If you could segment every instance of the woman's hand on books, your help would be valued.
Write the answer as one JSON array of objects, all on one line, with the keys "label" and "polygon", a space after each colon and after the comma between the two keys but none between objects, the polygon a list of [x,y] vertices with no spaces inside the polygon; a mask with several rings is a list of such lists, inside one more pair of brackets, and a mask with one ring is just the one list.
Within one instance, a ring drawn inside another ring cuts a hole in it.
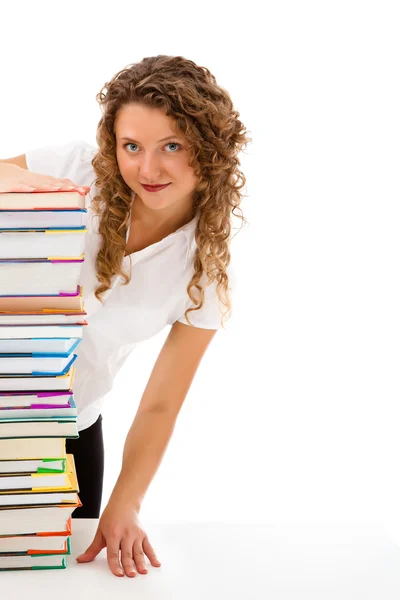
[{"label": "woman's hand on books", "polygon": [[107,560],[110,568],[114,575],[121,577],[125,574],[130,577],[137,576],[134,567],[141,574],[147,573],[144,554],[148,557],[152,566],[158,567],[162,564],[158,560],[139,519],[138,512],[121,499],[111,497],[99,520],[98,528],[92,543],[85,552],[75,559],[80,563],[93,561],[103,548],[107,547]]},{"label": "woman's hand on books", "polygon": [[77,191],[83,195],[87,194],[90,190],[90,186],[80,186],[76,184],[68,178],[58,178],[46,175],[31,172],[16,165],[8,163],[2,163],[0,166],[0,193],[5,193],[16,192],[23,193],[37,191],[47,192],[52,191]]}]

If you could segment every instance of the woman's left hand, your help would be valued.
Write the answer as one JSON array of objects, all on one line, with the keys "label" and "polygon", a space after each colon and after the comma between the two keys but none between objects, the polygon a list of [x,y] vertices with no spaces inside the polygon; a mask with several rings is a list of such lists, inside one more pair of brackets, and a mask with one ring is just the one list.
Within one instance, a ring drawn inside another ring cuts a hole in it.
[{"label": "woman's left hand", "polygon": [[[136,574],[135,567],[140,574],[147,574],[144,553],[148,557],[152,566],[158,567],[162,564],[158,560],[145,532],[142,527],[137,512],[120,499],[111,497],[109,502],[101,516],[96,534],[92,543],[85,552],[76,558],[79,563],[92,562],[103,548],[107,547],[107,560],[112,573],[118,576],[128,575],[133,578]],[[121,552],[121,563],[120,560],[120,550]]]}]

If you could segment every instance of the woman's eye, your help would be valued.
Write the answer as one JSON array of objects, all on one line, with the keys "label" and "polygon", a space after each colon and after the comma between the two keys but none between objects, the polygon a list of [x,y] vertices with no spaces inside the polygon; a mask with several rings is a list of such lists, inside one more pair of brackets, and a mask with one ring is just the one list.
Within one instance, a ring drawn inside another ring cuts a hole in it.
[{"label": "woman's eye", "polygon": [[181,146],[177,143],[171,142],[172,143],[168,143],[167,146],[172,146],[170,145],[179,147]]},{"label": "woman's eye", "polygon": [[[175,152],[171,152],[173,153],[177,152],[176,151],[177,150],[181,148],[181,145],[177,143],[173,142],[171,142],[166,145],[168,146],[174,146],[178,147],[176,148]],[[129,143],[125,144],[125,148],[127,148],[129,146],[134,146],[137,148],[139,147],[134,143]],[[134,151],[132,152],[130,149],[130,153],[137,153]]]}]

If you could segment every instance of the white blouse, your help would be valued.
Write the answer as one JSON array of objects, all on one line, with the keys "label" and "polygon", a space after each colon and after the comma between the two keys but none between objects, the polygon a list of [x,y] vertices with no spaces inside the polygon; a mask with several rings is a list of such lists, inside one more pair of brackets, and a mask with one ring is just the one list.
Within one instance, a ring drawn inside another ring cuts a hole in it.
[{"label": "white blouse", "polygon": [[[193,306],[186,290],[193,274],[193,263],[196,246],[194,235],[199,216],[161,240],[141,250],[124,257],[122,268],[133,275],[128,285],[124,285],[122,277],[114,276],[112,289],[102,295],[104,306],[93,294],[99,283],[96,277],[95,260],[103,238],[98,232],[99,217],[92,210],[91,201],[97,192],[94,182],[96,178],[91,161],[97,149],[83,141],[74,141],[67,144],[31,150],[25,154],[29,171],[70,179],[78,185],[92,186],[86,197],[86,207],[88,212],[84,262],[82,263],[81,280],[87,325],[83,327],[83,338],[77,349],[76,372],[73,384],[73,392],[78,412],[78,431],[84,430],[94,423],[100,414],[105,395],[111,390],[115,376],[137,343],[156,335],[166,326],[178,321],[187,324],[184,314],[186,309]],[[207,277],[203,275],[202,283],[205,295],[203,307],[199,310],[190,312],[188,316],[193,326],[208,329],[220,329],[222,315],[216,292],[216,284],[207,285]],[[230,266],[228,272],[231,291],[233,273]]]}]

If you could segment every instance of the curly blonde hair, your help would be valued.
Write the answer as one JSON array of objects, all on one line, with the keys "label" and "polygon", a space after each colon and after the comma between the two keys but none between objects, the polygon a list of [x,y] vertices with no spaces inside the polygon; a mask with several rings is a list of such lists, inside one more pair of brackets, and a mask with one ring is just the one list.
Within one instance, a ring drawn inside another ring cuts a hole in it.
[{"label": "curly blonde hair", "polygon": [[[115,121],[118,111],[128,104],[135,103],[158,108],[174,119],[178,131],[186,137],[189,150],[189,166],[193,168],[199,182],[193,194],[193,216],[199,212],[199,219],[195,233],[196,246],[193,276],[187,287],[187,293],[194,306],[186,310],[185,317],[189,325],[188,312],[201,309],[204,301],[204,291],[200,281],[205,272],[209,284],[216,280],[218,300],[227,308],[220,321],[223,327],[225,314],[231,311],[227,271],[231,258],[229,244],[231,233],[231,213],[247,223],[239,206],[243,196],[241,189],[246,185],[246,178],[239,168],[238,154],[251,141],[226,90],[217,85],[215,78],[208,69],[180,56],[158,56],[144,58],[138,63],[128,65],[107,82],[96,96],[103,115],[98,123],[96,139],[99,148],[91,163],[96,175],[95,184],[99,191],[92,201],[94,212],[100,216],[99,229],[103,242],[96,259],[97,278],[101,285],[95,290],[96,297],[102,302],[101,295],[111,288],[111,280],[114,275],[120,275],[127,285],[132,277],[121,269],[125,251],[132,192],[121,176],[116,159]],[[192,287],[198,291],[199,297],[195,296]]]}]

